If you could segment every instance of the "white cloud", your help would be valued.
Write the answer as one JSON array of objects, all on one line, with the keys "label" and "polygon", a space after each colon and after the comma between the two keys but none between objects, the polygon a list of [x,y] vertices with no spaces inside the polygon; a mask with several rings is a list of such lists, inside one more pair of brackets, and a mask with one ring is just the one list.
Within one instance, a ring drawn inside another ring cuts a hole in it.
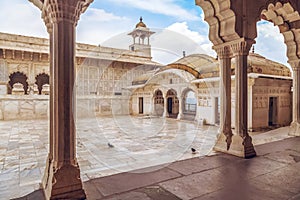
[{"label": "white cloud", "polygon": [[0,1],[0,6],[1,10],[0,15],[0,32],[12,33],[16,34],[32,36],[44,37],[48,37],[48,33],[47,33],[45,25],[41,17],[41,11],[31,3],[27,1],[19,0],[11,0],[9,1]]},{"label": "white cloud", "polygon": [[[0,22],[0,32],[12,33],[22,35],[32,36],[48,38],[49,37],[44,23],[41,17],[41,11],[31,3],[27,1],[21,0],[11,0],[9,1],[0,1],[0,9],[1,7],[0,18],[2,19]],[[134,26],[128,18],[122,16],[118,16],[101,9],[93,8],[89,7],[86,12],[82,14],[78,23],[77,28],[77,41],[84,43],[94,44],[96,45],[106,40],[116,34],[128,31],[129,28]]]},{"label": "white cloud", "polygon": [[200,15],[200,16],[203,22],[204,20],[205,22],[205,15],[203,11],[202,12]]},{"label": "white cloud", "polygon": [[[192,34],[188,36],[180,33],[176,31],[170,30],[168,26],[166,29],[150,29],[155,32],[150,38],[150,42],[152,50],[152,56],[154,61],[164,64],[168,64],[177,60],[183,56],[183,50],[188,55],[196,53],[206,53],[200,45],[199,41],[203,41],[202,38],[197,35],[196,34],[198,41],[192,40],[191,35],[195,37],[195,34]],[[111,46],[111,47],[127,49],[132,42],[132,38],[125,33],[123,33],[111,38],[102,44],[104,46]],[[184,31],[187,32],[189,31]]]},{"label": "white cloud", "polygon": [[257,28],[258,34],[257,32],[258,37],[256,38],[255,51],[256,52],[267,58],[281,63],[287,65],[286,46],[284,42],[284,38],[282,34],[280,34],[278,27],[275,26],[271,23],[264,21],[259,23],[258,24]]},{"label": "white cloud", "polygon": [[102,9],[92,8],[88,8],[86,12],[82,18],[83,20],[94,21],[105,22],[112,21],[125,20],[128,18],[119,16],[113,14],[113,13],[106,12],[106,11]]},{"label": "white cloud", "polygon": [[[130,30],[134,28],[135,23],[127,16],[119,16],[113,13],[108,12],[102,9],[98,9],[90,7],[84,14],[82,14],[77,26],[77,41],[83,43],[107,45],[114,43],[112,46],[128,49],[128,45],[132,43],[132,40],[127,34]],[[187,22],[177,22],[166,28],[168,30],[158,30],[156,34],[152,37],[152,45],[157,53],[152,54],[160,61],[165,60],[165,62],[173,61],[182,55],[182,51],[186,51],[187,55],[194,53],[207,53],[211,55],[214,53],[211,49],[211,44],[208,39],[208,36],[192,30],[188,27]],[[16,34],[43,37],[48,37],[47,31],[41,16],[41,11],[28,1],[18,0],[12,0],[10,1],[0,1],[1,12],[0,13],[0,18],[5,20],[0,20],[0,32],[7,32]],[[162,1],[158,0],[148,1],[137,1],[129,0],[121,3],[129,5],[134,3],[136,7],[142,7],[145,9],[149,9],[156,13],[174,16],[179,16],[194,20],[199,18],[175,4],[173,0],[168,0]],[[121,42],[104,42],[113,40],[114,36],[119,34],[124,33]],[[114,2],[119,0],[110,0]],[[164,35],[160,35],[163,31]],[[169,61],[166,57],[170,57]],[[19,12],[16,14],[16,9]]]},{"label": "white cloud", "polygon": [[131,7],[140,9],[159,14],[163,14],[163,15],[175,17],[181,20],[192,20],[190,21],[197,20],[201,20],[201,18],[195,14],[183,8],[176,4],[174,0],[125,0],[127,1],[121,0],[108,0],[117,4],[126,5]]},{"label": "white cloud", "polygon": [[177,22],[171,25],[166,28],[168,30],[177,32],[183,35],[188,37],[193,40],[197,43],[203,43],[205,41],[205,37],[204,36],[199,34],[198,32],[190,30],[187,24],[187,22]]},{"label": "white cloud", "polygon": [[284,39],[282,35],[280,34],[279,29],[278,27],[273,25],[272,23],[263,21],[265,22],[261,23],[258,23],[257,29],[258,31],[258,36],[261,36],[267,38],[271,38],[280,42],[284,42]]},{"label": "white cloud", "polygon": [[214,56],[216,55],[215,51],[212,48],[212,43],[209,41],[208,36],[209,35],[202,35],[198,32],[190,30],[190,29],[187,24],[187,22],[180,22],[182,23],[177,22],[167,27],[166,29],[169,30],[179,33],[192,40],[198,45],[202,48],[202,50],[201,52],[209,55]]},{"label": "white cloud", "polygon": [[77,30],[77,41],[83,43],[87,43],[96,45],[100,44],[113,37],[117,34],[123,33],[129,29],[134,27],[130,19],[124,16],[119,16],[112,13],[106,12],[105,10],[101,9],[89,8],[82,16],[78,23]]}]

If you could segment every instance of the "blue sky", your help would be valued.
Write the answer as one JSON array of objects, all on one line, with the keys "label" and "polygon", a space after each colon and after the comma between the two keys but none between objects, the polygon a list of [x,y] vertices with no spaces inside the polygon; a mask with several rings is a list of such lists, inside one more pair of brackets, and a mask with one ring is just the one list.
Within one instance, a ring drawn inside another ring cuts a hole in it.
[{"label": "blue sky", "polygon": [[[177,57],[181,56],[183,49],[189,54],[198,52],[202,53],[206,53],[212,56],[217,56],[211,48],[212,45],[208,38],[208,24],[203,20],[204,16],[200,7],[196,6],[194,0],[116,0],[94,0],[90,7],[81,17],[77,27],[77,42],[116,47],[116,43],[120,44],[120,48],[126,48],[126,45],[130,44],[131,38],[125,35],[131,31],[142,15],[147,26],[156,32],[163,32],[168,29],[168,33],[173,32],[174,37],[161,37],[159,42],[153,44],[154,48],[166,49],[168,51],[172,51],[175,56],[172,56],[164,62],[169,62]],[[0,18],[5,20],[0,20],[0,32],[4,32],[25,35],[43,37],[47,38],[48,34],[42,20],[40,11],[32,4],[26,0],[14,0],[6,1],[2,0],[0,3]],[[258,22],[258,37],[256,40],[255,51],[263,56],[287,65],[286,48],[283,42],[283,37],[279,33],[278,28],[267,22]],[[159,57],[159,52],[153,54],[154,59],[161,61]],[[128,37],[128,43],[116,42],[125,40]],[[118,36],[123,35],[123,40]],[[154,42],[156,36],[152,36]],[[154,46],[159,44],[161,46]]]}]

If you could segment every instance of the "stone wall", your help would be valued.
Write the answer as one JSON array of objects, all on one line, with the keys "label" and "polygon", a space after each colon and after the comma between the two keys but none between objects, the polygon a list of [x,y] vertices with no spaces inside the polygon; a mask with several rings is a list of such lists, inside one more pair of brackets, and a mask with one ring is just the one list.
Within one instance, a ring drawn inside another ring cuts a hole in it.
[{"label": "stone wall", "polygon": [[0,120],[5,120],[26,119],[45,119],[48,117],[49,109],[48,107],[49,97],[48,95],[21,95],[23,96],[17,95],[0,95]]},{"label": "stone wall", "polygon": [[[271,97],[276,98],[277,103],[276,108],[277,112],[273,115],[275,117],[273,126],[277,127],[280,126],[286,126],[291,123],[292,115],[292,95],[291,91],[292,81],[288,79],[284,80],[269,78],[263,78],[261,77],[253,79],[249,78],[248,93],[248,129],[254,131],[258,131],[270,127],[269,122],[269,106]],[[215,124],[217,120],[217,110],[218,108],[216,104],[215,98],[219,98],[219,86],[215,81],[210,83],[204,83],[199,86],[198,93],[197,119],[204,119],[207,124]],[[232,81],[232,89],[231,87],[232,95],[232,127],[236,126],[235,125],[235,92],[234,81]]]},{"label": "stone wall", "polygon": [[280,80],[272,79],[260,78],[256,79],[252,89],[253,94],[252,107],[252,125],[250,128],[254,130],[258,130],[262,128],[269,127],[269,114],[270,98],[276,98],[276,108],[277,112],[275,117],[274,122],[277,126],[285,126],[291,124],[292,114],[292,95],[291,91],[292,81],[290,80]]}]

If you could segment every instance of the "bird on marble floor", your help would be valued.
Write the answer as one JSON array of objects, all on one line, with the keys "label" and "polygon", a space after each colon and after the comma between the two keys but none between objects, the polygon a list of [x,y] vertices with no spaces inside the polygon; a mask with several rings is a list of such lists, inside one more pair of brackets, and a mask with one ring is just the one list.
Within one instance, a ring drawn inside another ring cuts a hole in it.
[{"label": "bird on marble floor", "polygon": [[195,148],[191,148],[192,153],[195,154],[196,153],[196,149]]},{"label": "bird on marble floor", "polygon": [[113,145],[112,144],[108,142],[108,144],[107,142],[108,147],[113,148],[115,146]]}]

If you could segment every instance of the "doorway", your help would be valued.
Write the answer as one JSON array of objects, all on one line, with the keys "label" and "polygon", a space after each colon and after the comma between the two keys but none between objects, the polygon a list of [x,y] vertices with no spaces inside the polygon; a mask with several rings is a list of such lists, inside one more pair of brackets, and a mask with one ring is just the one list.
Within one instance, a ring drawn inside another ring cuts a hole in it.
[{"label": "doorway", "polygon": [[143,114],[143,97],[139,97],[139,114]]},{"label": "doorway", "polygon": [[273,126],[276,125],[277,117],[277,97],[270,97],[269,100],[269,117],[268,124],[269,126]]},{"label": "doorway", "polygon": [[176,91],[172,89],[170,89],[169,91],[168,89],[167,96],[167,110],[166,110],[168,114],[169,118],[177,118],[179,111],[179,100],[178,100]]},{"label": "doorway", "polygon": [[168,104],[168,108],[167,106],[168,110],[168,113],[171,114],[172,114],[173,105],[172,104],[173,102],[172,97],[169,97],[167,100]]}]

